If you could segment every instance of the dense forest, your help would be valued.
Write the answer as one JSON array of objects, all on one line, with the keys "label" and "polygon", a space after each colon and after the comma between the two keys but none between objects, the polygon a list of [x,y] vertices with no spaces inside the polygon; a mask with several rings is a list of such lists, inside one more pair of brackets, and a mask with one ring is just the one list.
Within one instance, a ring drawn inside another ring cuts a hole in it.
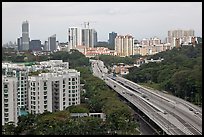
[{"label": "dense forest", "polygon": [[189,101],[197,105],[202,105],[202,44],[199,44],[194,47],[189,45],[190,46],[183,46],[179,48],[174,48],[171,50],[159,53],[148,57],[148,59],[156,59],[163,58],[164,60],[160,63],[152,63],[144,64],[139,67],[134,67],[129,70],[130,72],[129,74],[125,76],[128,79],[135,82],[140,83],[146,83],[145,85],[151,86],[160,90],[164,90],[174,95]]}]

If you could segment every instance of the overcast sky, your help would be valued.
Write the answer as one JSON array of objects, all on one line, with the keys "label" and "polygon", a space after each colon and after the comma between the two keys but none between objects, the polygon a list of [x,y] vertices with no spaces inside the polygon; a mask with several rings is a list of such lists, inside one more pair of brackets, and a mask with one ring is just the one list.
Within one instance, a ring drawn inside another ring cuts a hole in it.
[{"label": "overcast sky", "polygon": [[61,42],[67,42],[67,33],[68,27],[82,27],[83,22],[90,22],[90,27],[95,29],[97,32],[99,41],[108,41],[108,33],[114,31],[121,35],[130,34],[136,39],[140,40],[143,38],[148,38],[156,36],[163,40],[167,35],[167,31],[173,29],[195,29],[195,36],[202,36],[202,2],[126,2],[58,2],[2,2],[2,37],[3,43],[10,41],[14,42],[19,37],[22,35],[21,28],[23,20],[29,20],[29,35],[31,40],[36,39],[40,39],[44,43],[50,35],[57,34],[57,39]]}]

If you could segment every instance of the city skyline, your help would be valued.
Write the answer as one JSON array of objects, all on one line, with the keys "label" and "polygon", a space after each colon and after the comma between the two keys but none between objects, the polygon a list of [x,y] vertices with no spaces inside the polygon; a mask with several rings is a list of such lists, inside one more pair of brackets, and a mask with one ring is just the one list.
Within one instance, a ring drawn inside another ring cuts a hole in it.
[{"label": "city skyline", "polygon": [[202,36],[202,2],[144,2],[127,2],[129,3],[121,2],[72,2],[58,3],[48,2],[2,2],[2,42],[6,43],[10,41],[17,41],[17,38],[21,36],[21,25],[24,20],[29,20],[29,35],[30,39],[40,39],[43,43],[50,35],[55,34],[57,35],[57,40],[61,42],[67,42],[68,28],[71,27],[82,27],[84,22],[89,22],[89,26],[97,31],[99,41],[108,41],[108,35],[112,31],[122,35],[130,34],[136,39],[148,38],[156,36],[160,38],[163,41],[167,36],[168,30],[177,29],[191,29],[195,30],[195,36]]}]

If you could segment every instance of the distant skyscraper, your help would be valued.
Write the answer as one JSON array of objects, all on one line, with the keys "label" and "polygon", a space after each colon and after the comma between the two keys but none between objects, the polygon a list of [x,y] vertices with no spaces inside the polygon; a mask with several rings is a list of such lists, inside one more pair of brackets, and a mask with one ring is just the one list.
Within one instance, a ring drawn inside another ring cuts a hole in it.
[{"label": "distant skyscraper", "polygon": [[82,45],[86,46],[87,47],[95,47],[93,46],[97,44],[95,43],[97,40],[97,33],[94,29],[84,28],[86,29],[82,29]]},{"label": "distant skyscraper", "polygon": [[133,55],[133,51],[134,41],[133,37],[131,35],[127,35],[123,36],[120,35],[116,37],[115,40],[115,49],[117,53],[117,55],[122,56],[128,56]]},{"label": "distant skyscraper", "polygon": [[57,46],[56,48],[56,34],[52,35],[52,36],[48,38],[48,51],[52,51],[56,50]]},{"label": "distant skyscraper", "polygon": [[30,44],[29,48],[30,50],[35,51],[41,51],[41,41],[39,40],[31,40],[29,46]]},{"label": "distant skyscraper", "polygon": [[17,44],[19,52],[20,51],[22,51],[22,37],[21,37],[17,39]]},{"label": "distant skyscraper", "polygon": [[78,45],[81,45],[81,40],[82,42],[81,37],[81,29],[76,27],[70,27],[68,30],[68,42],[71,50],[72,49],[76,49],[77,44]]},{"label": "distant skyscraper", "polygon": [[96,46],[98,42],[97,33],[94,29],[93,35],[94,37],[94,48]]},{"label": "distant skyscraper", "polygon": [[22,50],[29,50],[29,24],[27,20],[23,22],[22,25]]},{"label": "distant skyscraper", "polygon": [[110,49],[114,49],[115,45],[115,39],[117,35],[118,34],[114,32],[110,32],[112,33],[109,33],[109,38],[108,42],[110,46]]}]

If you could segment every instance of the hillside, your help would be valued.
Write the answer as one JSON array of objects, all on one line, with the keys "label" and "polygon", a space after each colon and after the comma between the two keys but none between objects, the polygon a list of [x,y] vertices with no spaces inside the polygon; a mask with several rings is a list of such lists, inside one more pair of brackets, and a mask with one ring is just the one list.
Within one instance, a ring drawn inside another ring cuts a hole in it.
[{"label": "hillside", "polygon": [[164,58],[164,60],[160,63],[150,63],[141,65],[139,68],[135,67],[130,69],[130,73],[126,76],[126,78],[132,81],[146,85],[156,88],[160,90],[164,90],[174,95],[187,100],[197,105],[202,105],[202,44],[199,44],[194,47],[192,46],[184,46],[180,48],[175,48],[171,50],[159,53],[155,55],[149,56],[148,59],[153,59]]}]

